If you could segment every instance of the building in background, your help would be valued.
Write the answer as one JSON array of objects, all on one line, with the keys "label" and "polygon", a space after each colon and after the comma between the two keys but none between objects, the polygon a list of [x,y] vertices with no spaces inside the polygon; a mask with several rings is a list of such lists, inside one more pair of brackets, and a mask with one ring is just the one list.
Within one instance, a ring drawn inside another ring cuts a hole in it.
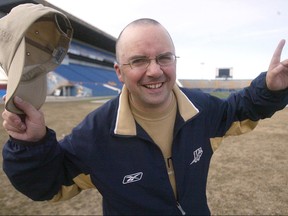
[{"label": "building in background", "polygon": [[[67,15],[70,21],[74,31],[73,35],[73,39],[67,54],[61,65],[47,74],[48,88],[47,95],[64,96],[114,96],[118,94],[122,87],[122,83],[119,81],[113,68],[115,60],[115,47],[116,39],[110,35],[57,7],[44,0],[0,0],[0,17],[4,16],[11,11],[12,8],[20,4],[29,3],[42,4],[56,9]],[[7,77],[2,73],[0,76],[0,94],[4,95],[7,83]]]},{"label": "building in background", "polygon": [[180,79],[179,81],[182,85],[183,86],[188,88],[195,89],[203,91],[207,93],[222,92],[230,93],[241,90],[242,89],[250,85],[252,80],[250,79],[233,79],[233,68],[231,67],[224,67],[220,68],[216,68],[215,71],[215,79],[206,80],[202,79]]}]

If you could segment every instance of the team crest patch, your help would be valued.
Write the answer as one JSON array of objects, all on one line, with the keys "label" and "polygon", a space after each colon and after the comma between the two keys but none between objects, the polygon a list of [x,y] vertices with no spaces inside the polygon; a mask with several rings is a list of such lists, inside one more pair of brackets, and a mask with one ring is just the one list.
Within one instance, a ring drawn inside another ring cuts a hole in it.
[{"label": "team crest patch", "polygon": [[196,162],[200,161],[200,159],[203,153],[202,147],[201,147],[197,149],[193,152],[193,154],[194,158],[190,164],[191,165],[194,163],[198,163]]}]

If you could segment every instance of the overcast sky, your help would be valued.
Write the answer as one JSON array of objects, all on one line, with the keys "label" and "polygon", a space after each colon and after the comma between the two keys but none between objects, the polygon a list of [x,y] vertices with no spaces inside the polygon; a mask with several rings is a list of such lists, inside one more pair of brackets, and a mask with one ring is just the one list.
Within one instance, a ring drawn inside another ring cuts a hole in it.
[{"label": "overcast sky", "polygon": [[[176,48],[176,53],[180,58],[177,63],[177,70],[178,78],[197,79],[214,79],[216,68],[233,67],[233,78],[248,79],[253,78],[263,71],[267,70],[272,55],[278,43],[282,39],[288,39],[288,0],[47,0],[51,3],[92,25],[113,36],[117,37],[121,30],[130,22],[138,18],[147,17],[156,19],[165,26],[170,33],[174,41]],[[282,55],[283,58],[288,58],[288,42]]]}]

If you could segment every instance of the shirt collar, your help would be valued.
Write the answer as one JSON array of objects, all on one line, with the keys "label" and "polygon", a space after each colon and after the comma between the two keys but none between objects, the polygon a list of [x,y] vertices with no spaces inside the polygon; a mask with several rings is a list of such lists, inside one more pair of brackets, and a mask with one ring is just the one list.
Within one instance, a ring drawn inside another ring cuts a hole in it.
[{"label": "shirt collar", "polygon": [[[119,97],[119,104],[117,112],[116,122],[114,130],[114,134],[121,135],[134,136],[137,134],[136,129],[136,123],[133,116],[132,112],[130,108],[129,99],[129,93],[127,88],[124,84],[122,90],[122,91]],[[176,84],[173,88],[173,91],[175,95],[178,107],[178,110],[184,121],[186,121],[196,115],[199,111],[194,105],[181,90]]]}]

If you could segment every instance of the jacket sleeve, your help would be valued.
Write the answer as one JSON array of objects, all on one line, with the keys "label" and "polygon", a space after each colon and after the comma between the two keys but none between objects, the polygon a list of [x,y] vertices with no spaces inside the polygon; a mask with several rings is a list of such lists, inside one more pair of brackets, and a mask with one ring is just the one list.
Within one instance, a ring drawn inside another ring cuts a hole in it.
[{"label": "jacket sleeve", "polygon": [[238,92],[231,94],[227,99],[219,101],[219,99],[213,98],[209,100],[210,105],[208,105],[210,108],[207,115],[209,116],[207,124],[216,126],[214,127],[210,127],[210,137],[221,137],[233,135],[239,135],[250,131],[256,127],[258,121],[262,119],[271,117],[275,112],[284,108],[288,103],[288,89],[280,91],[270,91],[266,85],[266,72],[263,72],[251,82],[250,86],[247,87]]},{"label": "jacket sleeve", "polygon": [[3,151],[3,169],[14,187],[19,191],[33,200],[41,201],[48,200],[56,201],[61,200],[68,199],[78,194],[81,190],[93,187],[93,184],[91,183],[90,176],[80,172],[80,168],[75,165],[75,163],[70,163],[69,160],[65,159],[65,155],[57,140],[54,131],[47,129],[46,137],[42,140],[33,144],[15,140],[14,141],[11,137],[4,146]]}]

